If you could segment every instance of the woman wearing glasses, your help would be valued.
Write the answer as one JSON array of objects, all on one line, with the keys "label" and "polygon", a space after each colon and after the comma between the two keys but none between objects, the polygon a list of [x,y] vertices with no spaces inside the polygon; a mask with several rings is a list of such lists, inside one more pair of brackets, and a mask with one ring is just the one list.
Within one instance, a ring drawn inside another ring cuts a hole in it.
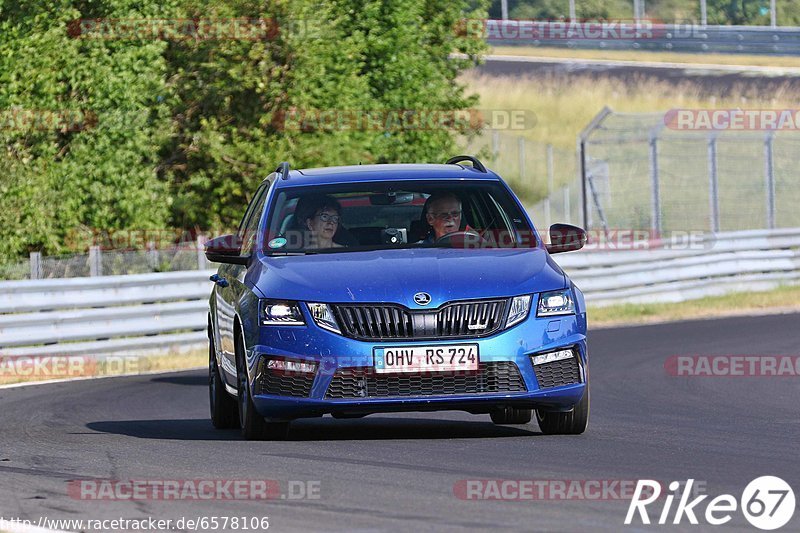
[{"label": "woman wearing glasses", "polygon": [[341,207],[338,201],[329,196],[323,195],[305,196],[299,200],[295,212],[295,219],[306,233],[303,249],[310,249],[340,248],[344,246],[333,240],[338,230],[341,217]]}]

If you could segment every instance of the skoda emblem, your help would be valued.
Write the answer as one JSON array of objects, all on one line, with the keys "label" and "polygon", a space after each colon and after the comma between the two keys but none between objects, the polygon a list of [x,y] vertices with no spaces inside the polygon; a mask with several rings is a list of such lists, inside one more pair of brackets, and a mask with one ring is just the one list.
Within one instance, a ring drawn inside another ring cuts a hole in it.
[{"label": "skoda emblem", "polygon": [[414,302],[421,306],[428,305],[431,301],[431,296],[427,293],[423,292],[419,292],[414,295]]}]

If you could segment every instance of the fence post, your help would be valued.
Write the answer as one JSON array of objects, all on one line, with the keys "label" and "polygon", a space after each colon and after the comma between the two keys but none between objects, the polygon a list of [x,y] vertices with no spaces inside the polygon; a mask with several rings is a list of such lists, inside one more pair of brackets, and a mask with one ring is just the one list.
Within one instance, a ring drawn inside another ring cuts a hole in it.
[{"label": "fence post", "polygon": [[662,232],[660,190],[657,151],[657,137],[651,134],[650,143],[650,172],[652,192],[651,197],[652,218],[651,219],[651,228],[655,236],[660,236]]},{"label": "fence post", "polygon": [[590,216],[590,212],[588,200],[586,158],[586,149],[585,142],[582,138],[578,144],[579,169],[580,173],[581,185],[582,211],[583,225],[584,229],[589,230],[591,225]]},{"label": "fence post", "polygon": [[499,154],[499,132],[493,129],[491,139],[491,145],[492,157],[495,161]]},{"label": "fence post", "polygon": [[547,183],[546,196],[544,202],[544,214],[546,227],[548,228],[552,225],[551,214],[551,201],[550,197],[553,192],[554,186],[553,145],[547,143],[546,148]]},{"label": "fence post", "polygon": [[197,252],[198,270],[207,270],[207,260],[205,254],[204,246],[206,241],[206,236],[201,234],[197,236]]},{"label": "fence post", "polygon": [[90,276],[95,277],[103,275],[102,268],[102,257],[101,248],[98,246],[92,246],[89,250]]},{"label": "fence post", "polygon": [[718,179],[717,154],[717,141],[716,134],[711,134],[708,143],[708,158],[709,180],[710,223],[712,233],[718,233],[720,230],[719,198]]},{"label": "fence post", "polygon": [[30,279],[34,280],[43,278],[42,268],[41,261],[41,252],[30,252]]},{"label": "fence post", "polygon": [[525,138],[520,136],[518,139],[519,165],[519,169],[520,183],[523,184],[525,179]]},{"label": "fence post", "polygon": [[776,204],[775,206],[776,197],[774,173],[774,158],[773,145],[774,135],[771,131],[766,134],[764,150],[765,150],[765,174],[767,193],[767,227],[774,230],[776,226]]},{"label": "fence post", "polygon": [[153,272],[157,272],[159,269],[159,253],[156,246],[156,242],[151,241],[147,243],[147,256],[148,262],[150,267]]},{"label": "fence post", "polygon": [[609,107],[605,106],[580,133],[578,137],[578,160],[579,172],[581,183],[581,193],[582,209],[583,225],[586,230],[589,230],[591,226],[591,213],[588,203],[588,193],[586,179],[586,142],[592,133],[601,126],[608,116],[613,113]]}]

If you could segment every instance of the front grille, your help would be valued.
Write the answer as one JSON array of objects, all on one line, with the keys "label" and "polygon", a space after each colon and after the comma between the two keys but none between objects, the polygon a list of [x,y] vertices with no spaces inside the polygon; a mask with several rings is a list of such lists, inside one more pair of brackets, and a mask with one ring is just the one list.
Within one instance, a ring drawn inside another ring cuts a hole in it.
[{"label": "front grille", "polygon": [[581,383],[581,374],[579,365],[576,357],[536,365],[534,365],[535,374],[540,388],[548,388]]},{"label": "front grille", "polygon": [[257,381],[258,387],[256,393],[285,396],[298,397],[309,397],[315,376],[314,374],[303,374],[294,372],[276,371],[263,368],[261,372],[260,377]]},{"label": "front grille", "polygon": [[492,300],[477,302],[464,302],[445,305],[437,314],[437,337],[444,337],[448,338],[491,334],[501,327],[505,314],[506,300]]},{"label": "front grille", "polygon": [[409,310],[400,306],[388,305],[332,305],[333,312],[343,334],[348,337],[359,339],[404,339],[413,338],[413,331],[411,314]]},{"label": "front grille", "polygon": [[436,310],[412,311],[400,305],[384,304],[336,304],[332,306],[334,314],[344,336],[361,340],[472,338],[491,335],[501,328],[506,312],[507,299],[458,302],[447,304]]},{"label": "front grille", "polygon": [[376,374],[372,368],[354,368],[337,370],[326,393],[326,398],[335,399],[403,397],[512,392],[523,392],[527,390],[516,364],[512,362],[480,362],[478,372],[448,372],[417,374]]}]

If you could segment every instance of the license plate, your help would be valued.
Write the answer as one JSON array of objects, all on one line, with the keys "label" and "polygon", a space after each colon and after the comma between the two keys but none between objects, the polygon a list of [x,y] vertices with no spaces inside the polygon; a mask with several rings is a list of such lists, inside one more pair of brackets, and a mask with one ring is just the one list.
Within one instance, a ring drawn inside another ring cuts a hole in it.
[{"label": "license plate", "polygon": [[474,371],[479,369],[478,344],[460,344],[458,345],[421,346],[405,346],[386,348],[376,348],[374,353],[376,373],[409,373],[455,371]]}]

